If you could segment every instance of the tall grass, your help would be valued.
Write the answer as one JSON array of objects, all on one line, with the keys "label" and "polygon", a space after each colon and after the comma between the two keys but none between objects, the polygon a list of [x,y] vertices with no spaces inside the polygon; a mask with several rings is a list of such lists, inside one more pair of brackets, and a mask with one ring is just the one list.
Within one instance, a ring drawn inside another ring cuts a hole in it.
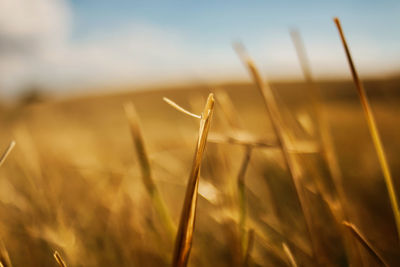
[{"label": "tall grass", "polygon": [[239,226],[241,239],[241,243],[242,251],[244,252],[249,249],[246,240],[250,239],[249,238],[248,233],[246,228],[247,210],[246,188],[245,183],[245,177],[246,173],[251,157],[252,147],[245,147],[245,153],[239,172],[237,179],[238,186],[239,202],[239,208],[240,206],[239,212],[240,216],[239,217]]},{"label": "tall grass", "polygon": [[336,222],[341,227],[342,235],[345,239],[347,254],[356,265],[361,263],[358,247],[353,240],[348,240],[345,230],[341,222],[344,220],[350,220],[350,212],[347,207],[349,206],[345,193],[343,183],[343,176],[338,161],[327,119],[321,103],[322,103],[322,98],[318,87],[313,78],[309,61],[303,41],[300,34],[297,30],[291,30],[290,34],[295,48],[304,78],[310,94],[311,104],[314,110],[316,116],[317,134],[317,139],[321,144],[320,151],[329,171],[329,173],[336,191],[336,195],[330,194],[325,186],[320,186],[319,191],[320,189],[322,195],[327,202],[332,214],[334,215]]},{"label": "tall grass", "polygon": [[296,267],[298,266],[293,254],[290,249],[286,243],[282,243],[282,247],[285,253],[286,254],[291,267]]},{"label": "tall grass", "polygon": [[0,157],[0,168],[3,165],[6,159],[11,152],[15,145],[15,141],[11,141],[8,147],[7,148]]},{"label": "tall grass", "polygon": [[0,240],[0,266],[7,267],[12,267],[12,266],[8,251],[7,250],[5,245],[1,239]]},{"label": "tall grass", "polygon": [[364,236],[355,225],[346,221],[342,221],[343,225],[347,228],[348,228],[351,233],[360,243],[378,262],[387,267],[390,266],[377,250],[374,247]]},{"label": "tall grass", "polygon": [[293,147],[292,143],[288,134],[288,131],[283,122],[280,114],[279,109],[272,91],[268,84],[263,81],[255,65],[251,59],[247,54],[243,45],[241,44],[235,44],[234,47],[239,56],[251,75],[256,86],[263,98],[267,112],[272,124],[273,130],[278,140],[278,145],[281,149],[286,165],[287,166],[294,185],[296,190],[297,195],[306,223],[308,233],[311,243],[313,254],[316,260],[319,260],[319,251],[316,239],[317,235],[312,223],[311,211],[306,199],[304,188],[302,184],[302,173],[301,168],[297,160],[295,155],[289,152],[291,146]]},{"label": "tall grass", "polygon": [[393,212],[398,235],[400,241],[400,213],[397,194],[396,193],[388,162],[387,161],[385,152],[371,107],[369,102],[364,88],[357,71],[354,63],[343,31],[341,25],[339,18],[334,18],[334,22],[338,30],[346,55],[353,79],[358,94],[360,99],[372,138],[382,171],[388,192],[389,197]]},{"label": "tall grass", "polygon": [[55,251],[53,254],[54,257],[56,261],[60,267],[67,267],[66,263],[65,262],[62,258],[60,254],[59,255],[58,251]]},{"label": "tall grass", "polygon": [[[0,236],[0,266],[5,267],[12,267],[11,261],[7,250],[5,245]],[[15,141],[11,141],[9,145],[5,151],[3,153],[0,158],[0,167],[3,165],[6,160],[8,156],[11,152],[15,145],[16,144]]]},{"label": "tall grass", "polygon": [[[167,103],[179,111],[195,119],[199,124],[193,159],[191,147],[195,133],[191,126],[174,127],[173,118],[159,104],[159,98],[165,91],[135,94],[136,100],[144,101],[152,114],[147,126],[157,126],[142,129],[139,115],[132,102],[124,105],[126,117],[121,114],[121,103],[126,102],[126,95],[103,98],[97,102],[65,102],[28,108],[26,117],[15,119],[10,127],[18,142],[15,156],[6,159],[16,143],[12,142],[0,157],[0,213],[0,267],[11,267],[11,262],[16,266],[66,266],[65,258],[70,266],[185,266],[189,265],[198,266],[361,266],[370,264],[395,265],[400,261],[396,248],[390,248],[391,237],[380,235],[383,231],[390,232],[390,228],[363,225],[365,234],[354,224],[365,211],[354,211],[357,205],[349,201],[359,197],[360,190],[351,191],[343,185],[358,184],[358,177],[344,176],[353,169],[345,165],[339,166],[331,133],[322,109],[320,97],[301,41],[294,36],[296,47],[315,113],[318,128],[316,134],[305,131],[294,123],[270,86],[262,78],[254,63],[239,46],[238,51],[255,84],[257,91],[243,91],[241,87],[255,87],[250,85],[234,85],[225,92],[217,90],[214,107],[214,95],[210,94],[204,106],[200,96],[194,99],[201,102],[202,115],[196,115],[164,97]],[[178,98],[193,99],[193,91],[171,91]],[[267,120],[271,122],[274,138],[270,139],[262,122]],[[349,248],[347,254],[367,257],[348,261],[343,248],[344,242]],[[331,117],[339,123],[351,123],[351,118]],[[372,115],[362,87],[362,103],[367,102],[366,113]],[[172,219],[181,207],[178,228]],[[385,213],[370,209],[368,216],[380,216]],[[165,198],[173,209],[168,209],[161,193],[161,182]],[[132,164],[130,149],[135,153],[137,164]],[[342,109],[329,101],[328,108]],[[190,170],[188,180],[180,181],[176,177],[185,177]],[[300,132],[307,140],[297,141]],[[154,151],[148,150],[148,144],[154,144]],[[372,117],[372,129],[378,132]],[[185,197],[177,193],[185,189]],[[76,117],[70,115],[78,108]],[[307,141],[314,136],[318,141]],[[163,237],[169,235],[169,244]],[[105,101],[112,108],[106,109]],[[372,133],[380,142],[379,135]],[[256,107],[257,101],[264,104]],[[48,251],[55,249],[53,256]],[[130,136],[126,129],[129,124]]]},{"label": "tall grass", "polygon": [[132,102],[130,102],[125,104],[124,108],[125,108],[126,115],[129,121],[131,133],[140,167],[142,178],[143,183],[155,209],[162,223],[165,227],[168,234],[172,241],[175,233],[175,226],[169,213],[166,205],[162,198],[154,181],[151,169],[149,157],[146,149],[143,137],[141,130],[138,116],[135,108]]}]

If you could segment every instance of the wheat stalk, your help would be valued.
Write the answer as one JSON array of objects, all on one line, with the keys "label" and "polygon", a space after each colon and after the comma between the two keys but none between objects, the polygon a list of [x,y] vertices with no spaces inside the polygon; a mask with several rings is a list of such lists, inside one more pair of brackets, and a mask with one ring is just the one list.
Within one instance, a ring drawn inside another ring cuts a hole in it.
[{"label": "wheat stalk", "polygon": [[242,251],[245,251],[245,242],[247,234],[246,231],[246,220],[247,216],[246,199],[246,194],[245,175],[250,161],[252,149],[251,147],[246,147],[245,153],[239,172],[237,179],[237,183],[239,196],[239,206],[240,210],[239,215],[239,225]]},{"label": "wheat stalk", "polygon": [[368,125],[370,133],[372,137],[375,148],[383,174],[392,208],[393,211],[399,239],[400,239],[400,212],[396,192],[394,188],[393,180],[391,174],[382,142],[379,133],[372,110],[369,103],[365,90],[361,81],[360,80],[354,63],[346,40],[341,26],[339,18],[334,18],[334,21],[338,30],[346,55],[354,82],[361,102]]},{"label": "wheat stalk", "polygon": [[252,138],[245,137],[245,138],[229,136],[227,135],[223,135],[215,133],[210,133],[208,140],[210,143],[225,144],[239,145],[247,147],[266,148],[279,148],[276,143],[272,142],[265,141],[260,139]]},{"label": "wheat stalk", "polygon": [[233,130],[238,131],[243,128],[236,111],[231,99],[226,91],[222,90],[218,90],[215,92],[216,96],[216,103],[220,106],[225,118],[229,125]]},{"label": "wheat stalk", "polygon": [[286,243],[282,243],[282,247],[289,261],[291,266],[293,267],[297,267],[298,266],[292,253],[290,249],[287,245]]},{"label": "wheat stalk", "polygon": [[0,240],[0,266],[5,267],[12,267],[11,261],[7,250],[1,238]]},{"label": "wheat stalk", "polygon": [[155,183],[152,175],[149,157],[146,148],[140,125],[139,118],[133,103],[129,102],[124,105],[125,112],[127,117],[129,121],[132,138],[135,146],[137,157],[139,161],[140,168],[142,176],[142,180],[146,190],[150,197],[153,205],[162,223],[166,229],[169,236],[171,240],[173,240],[175,231],[175,226],[170,216],[166,205],[161,196]]},{"label": "wheat stalk", "polygon": [[379,262],[385,266],[389,266],[382,256],[378,252],[372,245],[363,235],[354,224],[350,223],[346,221],[342,221],[343,225],[349,229],[352,234],[373,257]]},{"label": "wheat stalk", "polygon": [[15,141],[11,141],[9,145],[3,154],[1,155],[0,160],[0,167],[2,166],[8,156],[11,152],[15,145],[16,144]]},{"label": "wheat stalk", "polygon": [[[338,195],[341,207],[344,208],[346,205],[346,200],[344,192],[342,174],[336,157],[331,135],[329,131],[329,126],[327,125],[327,121],[323,115],[322,108],[320,104],[321,98],[318,88],[313,80],[309,62],[301,37],[298,31],[292,30],[290,33],[293,41],[305,80],[310,90],[311,101],[317,118],[318,134],[318,139],[322,144],[321,149],[322,155],[327,163],[330,175],[335,185]],[[334,201],[331,199],[327,199],[327,202],[332,205]],[[330,195],[323,192],[325,197]]]},{"label": "wheat stalk", "polygon": [[186,189],[186,192],[180,219],[178,230],[176,237],[172,263],[172,266],[177,267],[186,266],[187,264],[192,244],[193,235],[195,223],[195,217],[196,213],[198,189],[200,173],[200,169],[202,160],[206,145],[208,133],[212,117],[214,104],[214,98],[212,93],[208,97],[206,104],[202,113],[200,121],[199,134],[191,171]]},{"label": "wheat stalk", "polygon": [[[10,267],[12,266],[10,258],[7,250],[2,240],[0,238],[0,267]],[[0,167],[1,167],[16,144],[15,141],[11,141],[9,145],[3,154],[1,155],[0,160]]]},{"label": "wheat stalk", "polygon": [[248,233],[248,237],[247,242],[246,249],[243,262],[243,266],[245,267],[249,266],[251,254],[251,252],[253,248],[254,244],[254,230],[252,229],[250,229]]},{"label": "wheat stalk", "polygon": [[62,258],[58,252],[59,251],[54,251],[53,255],[55,259],[60,267],[67,267],[66,263],[65,262]]},{"label": "wheat stalk", "polygon": [[[315,112],[316,116],[318,130],[317,131],[317,137],[321,145],[321,153],[327,165],[329,173],[336,190],[338,199],[337,200],[330,197],[330,194],[325,187],[321,187],[320,190],[330,209],[337,223],[340,225],[342,220],[348,220],[350,213],[346,208],[347,206],[347,200],[344,189],[342,173],[338,162],[334,146],[328,123],[321,104],[322,99],[319,88],[314,81],[309,61],[303,41],[300,34],[297,30],[291,30],[290,33],[306,83],[309,89],[311,102]],[[344,236],[349,256],[353,254],[354,258],[355,264],[359,265],[361,261],[357,245],[356,245],[354,240],[346,238],[345,229],[341,226],[342,235]]]},{"label": "wheat stalk", "polygon": [[259,73],[255,65],[251,59],[247,54],[243,45],[241,44],[235,44],[234,47],[239,57],[247,68],[252,77],[257,88],[263,97],[268,116],[271,120],[274,133],[277,137],[279,145],[283,154],[285,162],[287,166],[294,185],[296,190],[297,195],[305,220],[308,233],[310,238],[314,256],[318,258],[316,236],[314,232],[312,221],[311,212],[306,202],[306,198],[304,194],[303,187],[301,183],[301,178],[302,174],[301,169],[294,155],[288,151],[291,144],[289,136],[287,135],[287,131],[282,121],[276,101],[271,89],[268,84],[263,82]]}]

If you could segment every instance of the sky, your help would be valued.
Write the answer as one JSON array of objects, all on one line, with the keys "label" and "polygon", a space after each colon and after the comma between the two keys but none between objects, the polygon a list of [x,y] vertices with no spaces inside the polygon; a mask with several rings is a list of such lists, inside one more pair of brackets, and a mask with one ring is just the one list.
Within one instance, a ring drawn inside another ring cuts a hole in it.
[{"label": "sky", "polygon": [[56,93],[67,94],[73,92],[93,92],[122,85],[130,85],[134,87],[159,86],[172,83],[221,81],[236,79],[248,79],[248,75],[232,49],[232,42],[239,41],[245,45],[264,76],[270,79],[302,79],[301,72],[288,29],[296,28],[301,33],[311,64],[314,76],[319,79],[338,77],[343,78],[349,77],[347,62],[332,17],[339,16],[361,77],[373,76],[380,77],[400,73],[400,1],[396,0],[379,1],[365,0],[308,1],[214,0],[159,1],[95,0],[0,0],[0,96],[16,95],[32,87],[38,87]]}]

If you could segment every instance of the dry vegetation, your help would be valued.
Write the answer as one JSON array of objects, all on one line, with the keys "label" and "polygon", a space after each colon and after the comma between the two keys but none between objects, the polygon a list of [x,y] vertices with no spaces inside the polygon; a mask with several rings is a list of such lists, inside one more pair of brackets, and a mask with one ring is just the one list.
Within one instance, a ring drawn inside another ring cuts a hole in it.
[{"label": "dry vegetation", "polygon": [[[121,94],[24,104],[1,108],[0,149],[5,151],[0,160],[0,266],[170,266],[275,266],[400,266],[400,249],[394,213],[391,207],[400,181],[399,137],[400,113],[398,106],[400,81],[394,79],[367,81],[364,86],[372,101],[368,106],[374,113],[382,144],[386,149],[387,165],[391,167],[391,177],[383,176],[373,141],[356,91],[350,81],[313,82],[300,41],[294,36],[307,82],[281,82],[268,85],[258,73],[255,65],[239,46],[239,52],[255,84],[230,84]],[[170,102],[178,111],[163,102],[164,95],[179,105]]]}]

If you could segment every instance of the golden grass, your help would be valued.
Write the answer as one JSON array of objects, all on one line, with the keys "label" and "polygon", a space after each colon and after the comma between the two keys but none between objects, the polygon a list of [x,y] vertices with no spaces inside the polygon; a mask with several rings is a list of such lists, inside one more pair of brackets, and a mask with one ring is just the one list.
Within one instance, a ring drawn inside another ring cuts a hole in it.
[{"label": "golden grass", "polygon": [[[371,196],[384,194],[385,188],[378,188],[374,174],[378,169],[373,163],[357,169],[355,162],[366,163],[374,160],[375,154],[364,153],[362,158],[357,155],[369,137],[356,129],[352,134],[337,130],[342,127],[362,125],[362,121],[356,121],[357,107],[341,98],[323,104],[335,116],[328,116],[336,127],[332,137],[321,107],[320,101],[303,46],[298,53],[312,101],[304,103],[297,95],[285,95],[285,87],[290,90],[304,87],[304,83],[286,85],[276,84],[280,99],[262,79],[254,64],[240,47],[239,52],[256,85],[232,84],[221,90],[216,90],[216,100],[210,95],[204,108],[202,93],[210,92],[208,88],[169,91],[173,98],[201,103],[192,110],[203,110],[201,115],[194,114],[168,99],[163,99],[172,107],[200,122],[194,158],[191,149],[196,134],[192,122],[173,125],[172,121],[180,119],[176,113],[159,104],[164,91],[105,97],[101,99],[58,103],[45,103],[11,110],[12,120],[6,110],[5,129],[0,138],[6,140],[13,134],[19,144],[14,156],[8,157],[14,142],[0,158],[0,212],[7,215],[0,220],[0,235],[7,245],[0,247],[0,267],[11,267],[10,255],[15,266],[67,266],[59,253],[54,251],[55,261],[48,252],[56,246],[71,266],[164,266],[171,263],[175,266],[346,266],[362,266],[361,261],[368,259],[386,266],[397,266],[399,262],[391,211],[376,208],[386,204],[386,198]],[[293,109],[304,115],[313,106],[315,111],[316,127],[312,123],[313,116],[308,116],[308,127],[290,116]],[[148,120],[141,120],[132,102],[124,105],[126,117],[121,112],[121,104],[131,97],[134,103],[145,103]],[[391,128],[395,119],[385,117],[381,125]],[[179,228],[175,228],[174,220],[181,206]],[[379,107],[390,112],[393,107],[386,102]],[[393,146],[390,151],[397,152],[396,139],[392,137]],[[337,145],[338,159],[334,149],[333,136]],[[295,96],[295,102],[283,103]],[[360,254],[360,261],[351,257]],[[189,180],[183,179],[190,170]],[[360,138],[353,144],[351,138]],[[181,192],[186,189],[184,201]],[[165,196],[169,209],[161,196]],[[353,223],[357,223],[366,236]],[[131,150],[136,157],[133,163]],[[24,114],[15,117],[14,112]]]},{"label": "golden grass", "polygon": [[251,254],[254,244],[254,229],[250,229],[248,233],[248,235],[246,247],[245,253],[244,255],[243,266],[247,266],[246,267],[250,265]]},{"label": "golden grass", "polygon": [[282,247],[287,257],[291,267],[296,267],[298,266],[296,261],[290,249],[287,245],[286,243],[282,243]]},{"label": "golden grass", "polygon": [[0,266],[7,267],[12,267],[11,261],[7,250],[2,240],[0,238]]},{"label": "golden grass", "polygon": [[185,266],[187,265],[191,249],[194,229],[197,203],[197,198],[201,164],[207,141],[208,132],[210,127],[214,105],[214,99],[213,94],[210,94],[208,98],[200,119],[199,134],[192,166],[192,168],[187,185],[185,197],[182,208],[178,230],[176,237],[172,263],[172,266],[177,267]]},{"label": "golden grass", "polygon": [[132,138],[135,146],[136,152],[140,167],[142,175],[142,180],[147,192],[151,199],[153,205],[162,223],[165,227],[168,234],[172,240],[175,233],[175,226],[169,214],[167,207],[160,194],[153,179],[151,169],[149,157],[146,148],[141,130],[138,116],[135,108],[133,104],[130,102],[124,105],[124,107],[127,117],[129,121]]},{"label": "golden grass", "polygon": [[263,140],[259,139],[245,137],[241,139],[240,135],[236,137],[233,136],[223,135],[215,133],[210,133],[209,138],[209,143],[225,144],[240,145],[246,147],[268,148],[275,148],[277,147],[276,143]]},{"label": "golden grass", "polygon": [[53,254],[54,257],[56,261],[60,267],[67,267],[66,263],[65,262],[62,258],[58,252],[59,251],[55,251]]},{"label": "golden grass", "polygon": [[[297,30],[291,30],[290,33],[299,61],[304,78],[309,90],[311,102],[313,108],[316,116],[317,134],[317,138],[321,145],[320,152],[326,163],[329,171],[330,177],[334,184],[337,196],[330,194],[325,186],[318,183],[320,192],[327,202],[330,209],[335,218],[336,222],[340,225],[343,220],[349,220],[349,213],[347,200],[346,198],[343,183],[343,176],[338,161],[327,119],[322,106],[322,99],[319,88],[314,81],[305,47],[300,34]],[[359,251],[353,240],[347,240],[343,232],[344,230],[342,226],[342,234],[344,235],[346,242],[345,246],[348,254],[353,260],[355,264],[360,264]]]},{"label": "golden grass", "polygon": [[[0,238],[0,266],[5,267],[10,267],[12,266],[10,258],[7,250],[2,240]],[[12,141],[7,148],[0,158],[0,167],[1,167],[11,152],[15,145],[15,141]]]},{"label": "golden grass", "polygon": [[383,174],[392,208],[397,229],[398,236],[400,241],[400,212],[399,207],[398,200],[395,189],[388,162],[387,161],[385,152],[375,120],[374,116],[367,97],[365,90],[361,81],[359,77],[354,63],[346,40],[342,29],[340,21],[338,18],[334,18],[334,21],[337,28],[344,48],[351,72],[364,112],[376,151]]},{"label": "golden grass", "polygon": [[246,188],[245,181],[245,177],[246,173],[251,157],[252,147],[246,147],[245,153],[239,172],[237,179],[237,183],[239,196],[239,227],[241,239],[241,243],[242,251],[246,252],[246,240],[249,240],[250,238],[248,235],[246,227],[247,211]]},{"label": "golden grass", "polygon": [[11,152],[15,145],[15,141],[11,141],[9,145],[5,151],[3,153],[0,158],[0,168],[3,165],[6,159]]},{"label": "golden grass", "polygon": [[389,266],[390,266],[384,259],[381,255],[374,247],[364,236],[355,225],[346,221],[342,221],[343,225],[350,230],[351,233],[368,252],[379,262],[383,265],[388,267]]},{"label": "golden grass", "polygon": [[313,229],[311,213],[310,209],[305,197],[303,185],[301,184],[302,174],[301,168],[294,155],[289,152],[289,147],[293,146],[289,136],[288,131],[283,122],[275,98],[271,89],[268,84],[263,81],[255,65],[251,59],[247,54],[243,45],[241,44],[235,44],[234,47],[237,53],[251,75],[256,86],[263,98],[267,112],[272,124],[274,133],[277,137],[280,148],[284,157],[285,163],[287,166],[295,188],[306,223],[307,228],[312,248],[313,246],[313,254],[318,261],[318,253],[315,230]]}]

